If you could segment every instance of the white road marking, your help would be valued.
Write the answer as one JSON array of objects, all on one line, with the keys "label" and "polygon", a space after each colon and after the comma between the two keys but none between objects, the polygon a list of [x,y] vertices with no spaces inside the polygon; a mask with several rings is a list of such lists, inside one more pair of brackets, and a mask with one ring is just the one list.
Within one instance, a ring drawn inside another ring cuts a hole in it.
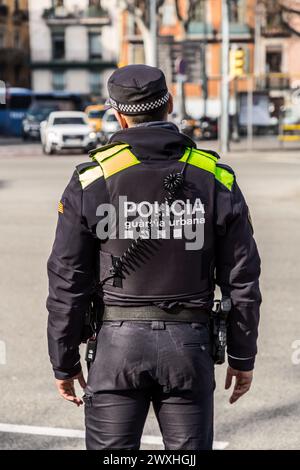
[{"label": "white road marking", "polygon": [[[75,438],[85,438],[85,432],[81,430],[62,428],[46,427],[26,425],[18,425],[14,424],[0,423],[0,433],[17,433],[33,435],[39,435],[56,437]],[[163,447],[163,442],[160,436],[147,435],[143,435],[141,441],[142,444],[149,445],[155,445]],[[229,443],[224,441],[214,441],[213,448],[216,450],[222,450],[226,448]]]},{"label": "white road marking", "polygon": [[0,340],[0,365],[5,365],[6,363],[6,343],[4,341]]}]

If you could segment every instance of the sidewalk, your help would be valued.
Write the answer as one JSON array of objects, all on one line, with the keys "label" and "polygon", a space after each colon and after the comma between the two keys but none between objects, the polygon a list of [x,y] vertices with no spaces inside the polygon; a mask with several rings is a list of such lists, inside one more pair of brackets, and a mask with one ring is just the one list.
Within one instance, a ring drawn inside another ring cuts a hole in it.
[{"label": "sidewalk", "polygon": [[[246,136],[242,136],[239,142],[230,142],[229,149],[229,154],[241,154],[250,155],[251,153],[262,154],[268,153],[277,155],[282,154],[293,154],[298,153],[300,159],[300,142],[289,142],[283,143],[278,140],[277,136],[254,136],[251,148],[249,148],[249,144]],[[214,150],[220,154],[220,145],[218,141],[197,141],[197,146],[198,148]]]}]

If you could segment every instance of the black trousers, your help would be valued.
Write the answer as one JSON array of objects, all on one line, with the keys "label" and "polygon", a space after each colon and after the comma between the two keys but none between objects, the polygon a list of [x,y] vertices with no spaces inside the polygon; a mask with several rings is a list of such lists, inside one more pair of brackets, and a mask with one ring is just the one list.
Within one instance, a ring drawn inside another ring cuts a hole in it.
[{"label": "black trousers", "polygon": [[139,449],[143,429],[151,401],[162,433],[165,449],[180,450],[208,450],[212,448],[213,434],[213,394],[215,385],[214,376],[214,365],[210,353],[210,339],[208,325],[201,323],[190,323],[151,321],[118,321],[114,322],[104,322],[98,336],[96,359],[90,368],[85,398],[86,447],[90,450],[119,449]]}]

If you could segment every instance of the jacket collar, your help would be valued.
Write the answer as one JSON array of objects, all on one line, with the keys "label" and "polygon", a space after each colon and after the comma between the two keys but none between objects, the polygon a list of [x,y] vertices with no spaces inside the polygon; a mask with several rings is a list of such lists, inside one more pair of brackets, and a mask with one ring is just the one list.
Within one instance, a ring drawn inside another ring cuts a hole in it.
[{"label": "jacket collar", "polygon": [[177,127],[173,123],[161,122],[159,126],[156,122],[121,130],[115,133],[111,138],[109,143],[114,143],[118,142],[127,143],[131,146],[133,152],[140,160],[144,160],[148,159],[152,160],[179,159],[186,147],[196,147],[195,143],[188,137],[180,133]]}]

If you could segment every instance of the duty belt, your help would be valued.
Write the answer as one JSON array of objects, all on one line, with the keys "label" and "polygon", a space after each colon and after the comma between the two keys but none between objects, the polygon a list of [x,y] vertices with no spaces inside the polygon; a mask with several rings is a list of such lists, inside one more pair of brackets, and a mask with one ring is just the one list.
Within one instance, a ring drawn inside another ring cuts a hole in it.
[{"label": "duty belt", "polygon": [[130,307],[108,306],[104,306],[104,312],[102,317],[102,321],[119,321],[142,320],[150,320],[171,321],[199,323],[208,323],[210,313],[208,310],[197,308],[174,307],[170,309],[163,309],[153,305],[147,305],[149,306]]}]

